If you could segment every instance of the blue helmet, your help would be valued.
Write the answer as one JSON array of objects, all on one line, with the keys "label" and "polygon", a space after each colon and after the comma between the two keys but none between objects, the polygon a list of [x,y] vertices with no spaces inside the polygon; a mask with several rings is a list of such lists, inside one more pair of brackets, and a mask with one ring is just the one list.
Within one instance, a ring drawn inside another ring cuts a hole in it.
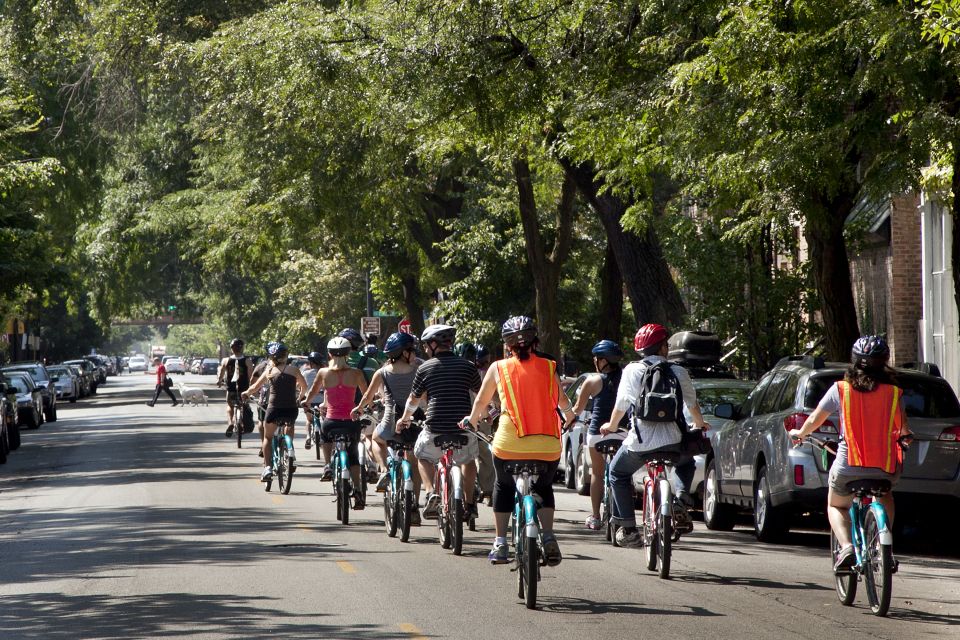
[{"label": "blue helmet", "polygon": [[611,362],[618,362],[624,355],[620,346],[612,340],[604,339],[595,344],[591,351],[592,355],[599,358],[601,357]]},{"label": "blue helmet", "polygon": [[352,328],[345,328],[336,335],[346,339],[350,342],[351,346],[354,350],[358,350],[365,342],[364,337],[356,330]]},{"label": "blue helmet", "polygon": [[851,354],[854,364],[866,361],[866,364],[874,364],[886,362],[890,356],[890,352],[889,345],[883,337],[870,335],[861,337],[854,343]]},{"label": "blue helmet", "polygon": [[285,344],[280,341],[274,341],[267,344],[267,350],[266,348],[267,355],[273,358],[277,358],[282,357],[288,354],[288,350]]},{"label": "blue helmet", "polygon": [[384,351],[389,358],[396,358],[406,349],[415,348],[416,340],[411,334],[398,332],[390,335],[387,339],[384,346]]}]

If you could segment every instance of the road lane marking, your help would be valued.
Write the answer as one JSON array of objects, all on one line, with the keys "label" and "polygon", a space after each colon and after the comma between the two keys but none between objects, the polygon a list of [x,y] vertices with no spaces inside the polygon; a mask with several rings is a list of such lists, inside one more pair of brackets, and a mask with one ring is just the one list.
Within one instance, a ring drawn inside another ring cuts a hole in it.
[{"label": "road lane marking", "polygon": [[346,561],[336,561],[336,563],[341,570],[347,574],[356,574],[356,569],[350,562]]},{"label": "road lane marking", "polygon": [[284,500],[281,496],[271,496],[272,500],[275,504],[281,504],[285,501]]},{"label": "road lane marking", "polygon": [[401,631],[409,635],[412,640],[426,640],[426,636],[424,636],[422,631],[414,625],[409,623],[400,623],[398,626]]}]

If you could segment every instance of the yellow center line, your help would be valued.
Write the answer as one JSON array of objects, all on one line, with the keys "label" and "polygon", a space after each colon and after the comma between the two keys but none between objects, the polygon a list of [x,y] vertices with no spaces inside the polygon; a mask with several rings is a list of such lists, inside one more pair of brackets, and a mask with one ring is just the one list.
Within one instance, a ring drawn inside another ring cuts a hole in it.
[{"label": "yellow center line", "polygon": [[341,570],[347,574],[356,574],[356,569],[350,562],[346,561],[336,561],[336,563]]},{"label": "yellow center line", "polygon": [[295,526],[304,530],[311,531],[312,529],[313,528],[309,525],[304,523],[299,523]]},{"label": "yellow center line", "polygon": [[285,501],[284,500],[281,496],[271,496],[272,500],[275,504],[281,504]]},{"label": "yellow center line", "polygon": [[401,631],[409,635],[412,640],[426,640],[426,636],[424,636],[422,631],[414,625],[409,623],[400,623],[398,626]]}]

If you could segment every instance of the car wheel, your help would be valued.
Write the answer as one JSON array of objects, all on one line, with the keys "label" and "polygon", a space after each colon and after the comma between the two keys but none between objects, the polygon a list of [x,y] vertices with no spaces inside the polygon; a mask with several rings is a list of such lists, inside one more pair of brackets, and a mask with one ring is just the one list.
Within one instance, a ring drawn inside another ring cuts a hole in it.
[{"label": "car wheel", "polygon": [[716,461],[711,459],[708,464],[704,480],[703,515],[705,526],[711,530],[728,531],[733,529],[734,523],[734,510],[732,506],[721,502],[718,474],[716,470]]},{"label": "car wheel", "polygon": [[565,456],[564,485],[569,489],[575,489],[574,463],[570,447],[568,445]]},{"label": "car wheel", "polygon": [[589,495],[590,491],[591,478],[588,470],[585,458],[587,453],[585,444],[581,444],[578,454],[575,468],[576,490],[579,495],[584,496]]},{"label": "car wheel", "polygon": [[767,469],[761,466],[754,487],[754,525],[756,538],[763,542],[774,542],[781,538],[788,530],[787,518],[782,509],[774,506],[770,500],[770,489],[767,477]]},{"label": "car wheel", "polygon": [[28,429],[36,429],[40,427],[39,419],[39,415],[36,410],[35,407],[31,407],[26,413],[22,421]]},{"label": "car wheel", "polygon": [[20,431],[20,427],[16,420],[11,420],[8,426],[8,434],[11,451],[19,448],[21,443]]},{"label": "car wheel", "polygon": [[51,403],[50,409],[45,412],[45,420],[48,422],[57,422],[57,408],[55,403]]}]

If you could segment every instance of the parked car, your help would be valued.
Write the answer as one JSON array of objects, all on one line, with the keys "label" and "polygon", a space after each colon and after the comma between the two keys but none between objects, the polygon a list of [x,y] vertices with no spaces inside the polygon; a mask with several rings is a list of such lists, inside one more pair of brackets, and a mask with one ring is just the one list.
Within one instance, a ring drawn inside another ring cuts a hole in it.
[{"label": "parked car", "polygon": [[[18,414],[16,389],[5,382],[0,381],[0,412],[0,419],[7,425],[9,446],[10,450],[17,450],[20,446],[20,423]],[[2,375],[0,375],[0,380],[2,380]]]},{"label": "parked car", "polygon": [[30,429],[37,429],[43,422],[43,401],[40,389],[36,387],[28,373],[20,371],[2,371],[3,382],[15,390],[17,403],[18,423]]},{"label": "parked car", "polygon": [[[792,514],[808,512],[822,512],[825,507],[830,459],[825,459],[809,443],[795,448],[789,440],[788,430],[800,426],[833,384],[842,379],[847,368],[846,363],[828,363],[810,356],[785,358],[763,377],[741,405],[721,404],[715,408],[715,415],[730,418],[713,437],[714,458],[707,461],[704,520],[710,529],[731,528],[735,508],[745,508],[753,511],[755,535],[761,540],[774,540],[790,528]],[[897,383],[904,391],[903,402],[911,429],[915,436],[914,444],[905,455],[903,473],[895,493],[920,498],[948,499],[955,507],[960,505],[960,405],[951,387],[936,374],[897,368]],[[838,439],[839,417],[835,414],[817,431],[832,439]]]},{"label": "parked car", "polygon": [[[592,412],[593,400],[592,397],[571,428],[561,433],[561,456],[558,467],[558,474],[567,488],[576,490],[579,495],[589,495],[590,482],[589,461],[589,456],[584,445],[589,421]],[[577,392],[586,380],[588,374],[582,374],[566,387],[565,391],[572,404],[576,401]]]},{"label": "parked car", "polygon": [[200,375],[215,375],[217,372],[220,364],[218,359],[213,358],[205,358],[201,361],[200,370]]},{"label": "parked car", "polygon": [[81,377],[79,373],[75,368],[68,365],[54,365],[46,368],[56,382],[57,395],[58,399],[67,400],[74,404],[81,396]]},{"label": "parked car", "polygon": [[91,363],[95,368],[98,385],[106,383],[107,369],[105,362],[100,357],[93,355],[85,356],[83,359]]},{"label": "parked car", "polygon": [[138,372],[146,372],[148,369],[148,364],[146,359],[142,356],[132,356],[128,362],[128,368],[131,373]]},{"label": "parked car", "polygon": [[56,422],[57,418],[57,400],[58,396],[56,382],[43,364],[39,362],[24,362],[2,367],[1,371],[18,371],[27,373],[33,381],[36,387],[40,389],[43,401],[43,410],[45,421]]},{"label": "parked car", "polygon": [[167,357],[163,360],[168,374],[172,374],[176,373],[181,375],[186,373],[186,369],[182,360],[177,357]]},{"label": "parked car", "polygon": [[[14,447],[14,436],[13,431],[16,425],[8,423],[7,416],[8,412],[7,407],[8,402],[5,385],[0,385],[4,387],[0,389],[0,464],[6,463],[8,455],[20,445],[18,441]],[[19,432],[16,437],[19,441]]]},{"label": "parked car", "polygon": [[97,368],[95,364],[86,359],[77,359],[63,362],[64,364],[78,367],[86,381],[86,387],[90,396],[96,393],[99,385],[99,376]]}]

